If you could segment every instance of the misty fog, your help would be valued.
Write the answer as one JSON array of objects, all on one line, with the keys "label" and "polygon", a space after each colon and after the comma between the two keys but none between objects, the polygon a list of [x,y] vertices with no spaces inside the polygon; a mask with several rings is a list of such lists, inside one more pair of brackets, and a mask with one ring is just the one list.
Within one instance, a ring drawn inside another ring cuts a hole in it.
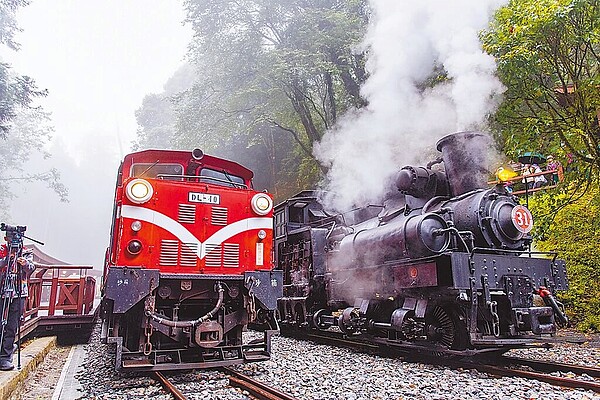
[{"label": "misty fog", "polygon": [[57,168],[61,173],[61,180],[69,189],[69,203],[61,202],[57,195],[42,182],[36,182],[19,185],[15,191],[18,197],[12,204],[11,211],[12,223],[27,226],[26,235],[45,243],[40,249],[54,257],[71,264],[93,265],[97,269],[101,269],[105,250],[108,245],[115,183],[117,170],[120,160],[118,146],[113,137],[107,136],[90,136],[88,153],[78,162],[66,153],[61,139],[56,139],[50,149],[52,157],[46,161],[37,156],[26,164],[32,169],[38,170]]},{"label": "misty fog", "polygon": [[0,45],[0,61],[10,63],[12,72],[33,77],[39,88],[48,89],[48,97],[35,99],[35,104],[51,114],[52,140],[45,148],[53,156],[44,160],[39,152],[32,151],[31,159],[24,164],[24,174],[41,172],[56,168],[61,174],[61,182],[69,189],[68,203],[61,203],[58,196],[42,182],[21,182],[12,186],[18,198],[10,200],[10,217],[2,222],[27,226],[26,234],[45,243],[41,250],[67,263],[92,265],[100,271],[109,239],[116,172],[122,157],[130,151],[136,132],[135,112],[146,94],[160,91],[171,74],[182,64],[192,32],[182,24],[185,14],[181,3],[168,0],[103,1],[65,2],[33,1],[17,10],[16,22],[21,30],[15,34],[15,41],[21,45],[17,52]]}]

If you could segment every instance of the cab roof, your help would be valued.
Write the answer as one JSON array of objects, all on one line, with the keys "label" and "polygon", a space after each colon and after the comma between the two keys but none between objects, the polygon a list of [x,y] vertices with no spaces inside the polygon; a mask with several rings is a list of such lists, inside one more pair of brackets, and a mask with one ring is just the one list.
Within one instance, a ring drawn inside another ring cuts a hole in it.
[{"label": "cab roof", "polygon": [[191,161],[198,164],[203,167],[219,170],[223,169],[232,174],[239,176],[248,181],[253,178],[253,172],[240,164],[232,161],[205,154],[199,161],[192,157],[192,151],[166,150],[151,149],[132,153],[125,156],[123,162],[123,172],[128,176],[131,165],[138,163],[154,163],[158,161],[158,163],[178,163],[185,166]]}]

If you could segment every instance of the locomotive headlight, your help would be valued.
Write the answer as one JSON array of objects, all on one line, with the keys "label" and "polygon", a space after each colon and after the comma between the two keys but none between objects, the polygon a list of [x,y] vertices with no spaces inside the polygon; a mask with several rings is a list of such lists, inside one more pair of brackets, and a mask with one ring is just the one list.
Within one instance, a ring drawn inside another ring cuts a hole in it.
[{"label": "locomotive headlight", "polygon": [[261,240],[265,239],[267,235],[265,230],[261,230],[263,229],[259,230],[258,234],[258,238]]},{"label": "locomotive headlight", "polygon": [[135,179],[128,183],[126,190],[126,195],[128,199],[132,202],[137,204],[141,204],[146,202],[152,197],[153,193],[153,188],[151,184],[147,181],[143,179]]},{"label": "locomotive headlight", "polygon": [[131,223],[131,229],[135,232],[139,232],[141,230],[142,226],[142,222],[137,220]]},{"label": "locomotive headlight", "polygon": [[139,254],[142,250],[143,247],[141,242],[138,240],[132,240],[128,242],[127,246],[127,250],[131,255],[135,255]]},{"label": "locomotive headlight", "polygon": [[262,193],[257,193],[259,194],[254,195],[251,201],[251,205],[254,212],[259,215],[265,215],[269,213],[272,209],[273,205],[272,199],[267,195]]}]

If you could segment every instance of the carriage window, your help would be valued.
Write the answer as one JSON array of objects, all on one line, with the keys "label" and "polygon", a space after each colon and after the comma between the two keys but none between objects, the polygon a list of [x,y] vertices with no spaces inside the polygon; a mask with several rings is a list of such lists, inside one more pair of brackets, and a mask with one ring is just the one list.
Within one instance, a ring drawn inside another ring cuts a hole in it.
[{"label": "carriage window", "polygon": [[297,202],[290,206],[289,211],[289,221],[291,222],[302,223],[306,223],[305,218],[304,208],[308,205],[304,202]]},{"label": "carriage window", "polygon": [[178,179],[172,176],[179,176],[183,175],[183,166],[180,164],[166,164],[144,163],[137,163],[132,165],[131,170],[131,177],[155,178],[159,175],[165,175],[165,179],[173,178]]},{"label": "carriage window", "polygon": [[220,171],[208,168],[202,168],[200,172],[199,176],[205,180],[218,185],[236,187],[245,186],[244,179],[238,176],[231,174],[224,170]]}]

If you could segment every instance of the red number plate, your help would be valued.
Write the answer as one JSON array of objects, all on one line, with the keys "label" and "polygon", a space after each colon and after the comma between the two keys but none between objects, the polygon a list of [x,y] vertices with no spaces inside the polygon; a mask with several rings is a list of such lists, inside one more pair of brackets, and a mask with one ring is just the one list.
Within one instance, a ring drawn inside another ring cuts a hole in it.
[{"label": "red number plate", "polygon": [[512,209],[511,217],[513,222],[515,226],[520,232],[525,233],[530,232],[533,227],[533,220],[531,212],[525,207],[520,204]]}]

